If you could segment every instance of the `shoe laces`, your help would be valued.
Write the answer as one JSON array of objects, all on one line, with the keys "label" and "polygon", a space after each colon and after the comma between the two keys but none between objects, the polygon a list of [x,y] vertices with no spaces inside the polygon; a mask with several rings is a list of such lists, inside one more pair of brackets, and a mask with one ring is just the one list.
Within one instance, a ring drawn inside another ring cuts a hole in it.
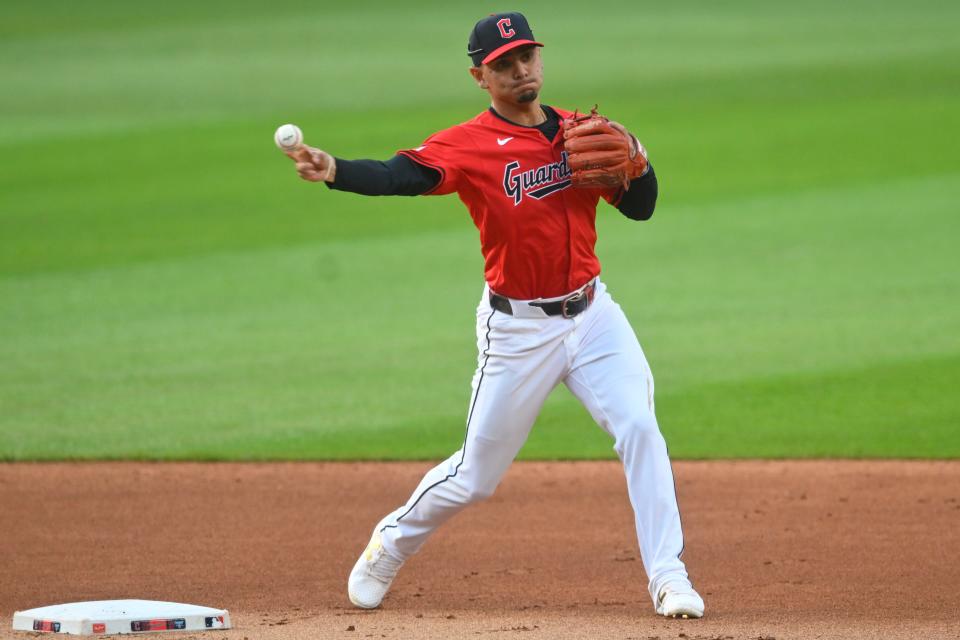
[{"label": "shoe laces", "polygon": [[388,583],[393,580],[403,562],[386,552],[379,540],[378,540],[371,545],[366,552],[367,564],[367,570],[370,575],[384,582]]},{"label": "shoe laces", "polygon": [[691,595],[695,594],[695,591],[690,583],[684,583],[675,581],[665,584],[661,589],[659,595],[659,602],[662,603],[666,596],[671,594],[678,595]]}]

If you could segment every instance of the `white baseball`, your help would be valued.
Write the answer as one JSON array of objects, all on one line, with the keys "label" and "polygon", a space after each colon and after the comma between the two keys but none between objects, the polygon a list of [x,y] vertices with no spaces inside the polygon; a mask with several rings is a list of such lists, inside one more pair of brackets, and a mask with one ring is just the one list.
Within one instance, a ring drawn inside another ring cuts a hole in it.
[{"label": "white baseball", "polygon": [[281,150],[289,152],[294,151],[302,145],[303,141],[303,134],[299,127],[293,124],[284,124],[277,129],[274,136],[274,140],[276,144]]}]

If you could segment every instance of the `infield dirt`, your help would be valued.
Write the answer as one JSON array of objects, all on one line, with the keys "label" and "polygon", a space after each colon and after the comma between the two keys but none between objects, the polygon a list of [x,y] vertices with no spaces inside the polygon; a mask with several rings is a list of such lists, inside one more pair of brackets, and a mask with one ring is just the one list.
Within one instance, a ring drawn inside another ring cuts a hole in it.
[{"label": "infield dirt", "polygon": [[10,630],[13,611],[68,601],[123,598],[171,600],[228,608],[237,627],[232,631],[186,636],[236,640],[320,638],[446,638],[467,637],[692,639],[789,638],[960,638],[960,462],[749,461],[741,462],[678,462],[674,466],[686,536],[685,560],[708,608],[703,620],[673,621],[657,617],[647,594],[621,468],[616,462],[516,463],[492,500],[472,507],[449,523],[405,566],[380,611],[355,610],[345,596],[346,577],[377,519],[406,499],[430,463],[284,463],[274,464],[130,463],[0,464],[0,638],[30,637]]}]

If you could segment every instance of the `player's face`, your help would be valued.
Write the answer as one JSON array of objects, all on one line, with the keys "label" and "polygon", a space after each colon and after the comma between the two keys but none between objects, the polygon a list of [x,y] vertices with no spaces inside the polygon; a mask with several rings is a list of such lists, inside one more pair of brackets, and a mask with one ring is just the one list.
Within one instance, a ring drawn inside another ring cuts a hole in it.
[{"label": "player's face", "polygon": [[543,67],[539,47],[531,45],[517,48],[478,68],[472,68],[471,72],[481,88],[486,89],[494,100],[520,104],[530,103],[537,99],[543,83]]}]

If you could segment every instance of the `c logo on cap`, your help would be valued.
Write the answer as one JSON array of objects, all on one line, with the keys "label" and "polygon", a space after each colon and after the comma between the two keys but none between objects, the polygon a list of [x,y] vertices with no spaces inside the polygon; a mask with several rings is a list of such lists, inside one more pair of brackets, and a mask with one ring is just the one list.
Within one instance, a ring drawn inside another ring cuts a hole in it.
[{"label": "c logo on cap", "polygon": [[517,33],[511,28],[511,20],[508,18],[504,18],[497,21],[497,26],[499,30],[501,35],[504,39],[508,39],[513,37]]}]

